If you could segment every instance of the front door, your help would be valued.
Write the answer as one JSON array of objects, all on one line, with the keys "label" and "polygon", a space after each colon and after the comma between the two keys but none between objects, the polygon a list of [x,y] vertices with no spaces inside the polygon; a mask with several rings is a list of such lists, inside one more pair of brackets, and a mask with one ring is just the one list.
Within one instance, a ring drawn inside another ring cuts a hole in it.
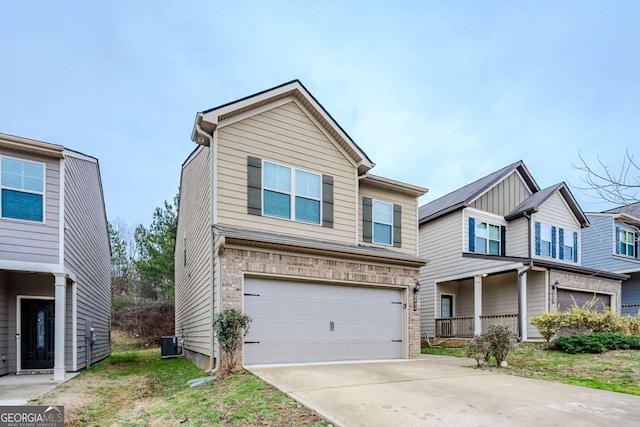
[{"label": "front door", "polygon": [[22,299],[21,308],[21,369],[50,369],[54,367],[54,347],[55,309],[54,300]]},{"label": "front door", "polygon": [[453,317],[453,295],[441,295],[441,320],[441,327],[440,336],[453,336],[454,334],[452,322],[449,318]]}]

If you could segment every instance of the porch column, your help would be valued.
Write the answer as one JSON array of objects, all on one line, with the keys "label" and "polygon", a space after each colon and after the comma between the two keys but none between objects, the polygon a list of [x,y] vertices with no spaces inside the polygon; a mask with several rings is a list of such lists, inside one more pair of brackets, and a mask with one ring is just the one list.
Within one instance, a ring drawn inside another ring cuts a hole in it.
[{"label": "porch column", "polygon": [[477,274],[474,278],[474,335],[482,335],[482,327],[481,320],[480,316],[482,315],[482,276]]},{"label": "porch column", "polygon": [[54,380],[63,380],[65,376],[65,334],[66,312],[66,275],[57,273],[56,272],[54,285],[55,289],[55,341],[54,346],[55,350],[54,369]]},{"label": "porch column", "polygon": [[522,341],[527,340],[527,289],[528,273],[524,272],[518,281],[518,319]]}]

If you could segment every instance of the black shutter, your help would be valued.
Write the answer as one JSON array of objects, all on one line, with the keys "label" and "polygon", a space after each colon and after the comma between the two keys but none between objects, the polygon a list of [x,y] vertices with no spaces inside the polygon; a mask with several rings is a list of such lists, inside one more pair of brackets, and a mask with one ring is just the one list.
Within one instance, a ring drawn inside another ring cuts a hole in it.
[{"label": "black shutter", "polygon": [[333,199],[333,177],[328,175],[322,175],[322,226],[324,227],[333,228],[334,221],[333,216],[333,208],[334,204]]},{"label": "black shutter", "polygon": [[401,224],[402,210],[402,206],[394,203],[393,208],[393,247],[401,247],[402,240],[401,237],[402,231]]},{"label": "black shutter", "polygon": [[373,225],[372,220],[372,199],[367,197],[363,197],[363,241],[371,243],[372,241],[372,229]]},{"label": "black shutter", "polygon": [[247,170],[248,194],[248,214],[255,215],[262,215],[262,201],[261,174],[262,160],[259,158],[248,156]]},{"label": "black shutter", "polygon": [[501,226],[500,228],[501,234],[501,251],[500,255],[502,256],[506,256],[506,228],[505,226]]}]

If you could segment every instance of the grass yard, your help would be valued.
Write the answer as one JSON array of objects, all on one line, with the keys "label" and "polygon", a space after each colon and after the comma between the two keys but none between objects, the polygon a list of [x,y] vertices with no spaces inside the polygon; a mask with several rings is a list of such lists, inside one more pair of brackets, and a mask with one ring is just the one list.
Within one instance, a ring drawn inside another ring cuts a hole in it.
[{"label": "grass yard", "polygon": [[[498,368],[484,365],[486,369],[519,376],[560,382],[593,388],[636,395],[640,395],[640,350],[619,350],[607,352],[600,354],[570,354],[549,350],[545,350],[541,344],[533,343],[523,343],[513,349],[507,358],[508,368]],[[466,357],[465,349],[429,348],[424,348],[421,353],[429,354]]]},{"label": "grass yard", "polygon": [[121,353],[116,353],[33,403],[41,405],[65,405],[65,425],[72,426],[120,425],[125,426],[163,426],[178,425],[245,426],[249,425],[272,426],[327,426],[316,414],[299,405],[284,394],[247,372],[241,373],[191,388],[187,384],[187,380],[205,376],[203,372],[184,359],[161,359],[158,349]]}]

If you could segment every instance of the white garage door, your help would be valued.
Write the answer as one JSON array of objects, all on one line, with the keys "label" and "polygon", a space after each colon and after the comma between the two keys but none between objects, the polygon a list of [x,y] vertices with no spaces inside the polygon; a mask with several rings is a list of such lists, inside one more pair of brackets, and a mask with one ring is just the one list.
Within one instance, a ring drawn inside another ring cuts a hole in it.
[{"label": "white garage door", "polygon": [[244,341],[244,364],[252,364],[384,359],[403,358],[403,307],[402,290],[291,282],[262,279],[245,279],[244,310],[252,319],[249,333]]}]

